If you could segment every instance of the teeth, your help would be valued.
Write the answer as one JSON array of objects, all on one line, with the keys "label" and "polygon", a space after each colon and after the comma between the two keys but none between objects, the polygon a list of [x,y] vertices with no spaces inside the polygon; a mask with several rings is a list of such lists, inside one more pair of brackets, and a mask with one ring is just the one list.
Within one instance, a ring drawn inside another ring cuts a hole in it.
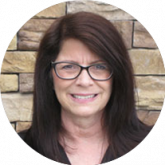
[{"label": "teeth", "polygon": [[82,96],[77,95],[73,95],[74,98],[82,99],[86,99],[93,98],[95,95]]}]

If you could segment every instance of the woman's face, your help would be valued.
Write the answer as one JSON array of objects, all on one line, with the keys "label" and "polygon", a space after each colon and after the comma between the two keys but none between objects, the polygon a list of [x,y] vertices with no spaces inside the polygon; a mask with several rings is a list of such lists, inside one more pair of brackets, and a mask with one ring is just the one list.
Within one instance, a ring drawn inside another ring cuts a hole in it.
[{"label": "woman's face", "polygon": [[[71,80],[66,80],[60,79],[55,73],[53,68],[52,70],[53,79],[54,85],[54,89],[57,97],[61,105],[62,111],[69,114],[79,117],[89,117],[93,115],[96,115],[102,112],[110,98],[112,87],[112,79],[111,79],[104,81],[97,81],[92,79],[88,74],[86,70],[82,70],[81,74],[75,79]],[[63,42],[63,44],[61,50],[55,62],[60,62],[64,61],[73,62],[83,66],[88,66],[95,63],[102,62],[103,62],[98,56],[90,51],[81,41],[74,39],[68,39]]]}]

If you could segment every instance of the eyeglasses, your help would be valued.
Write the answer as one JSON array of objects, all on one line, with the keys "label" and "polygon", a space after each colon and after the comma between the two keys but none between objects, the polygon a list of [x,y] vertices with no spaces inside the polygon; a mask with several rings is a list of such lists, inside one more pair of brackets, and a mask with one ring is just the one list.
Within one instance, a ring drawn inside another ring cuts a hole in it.
[{"label": "eyeglasses", "polygon": [[75,63],[69,62],[51,62],[51,64],[54,69],[57,76],[62,79],[69,80],[76,79],[81,73],[83,69],[87,70],[87,72],[92,79],[99,81],[103,81],[107,80],[111,78],[113,73],[110,68],[106,63],[102,63],[94,64],[89,66],[85,66],[85,67]]}]

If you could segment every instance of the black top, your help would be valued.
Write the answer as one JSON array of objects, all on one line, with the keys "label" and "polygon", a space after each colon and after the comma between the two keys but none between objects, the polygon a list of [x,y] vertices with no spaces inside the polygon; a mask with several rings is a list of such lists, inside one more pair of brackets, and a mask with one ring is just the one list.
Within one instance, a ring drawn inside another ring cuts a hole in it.
[{"label": "black top", "polygon": [[[102,160],[101,163],[105,163],[113,160],[114,159],[112,155],[110,153],[112,152],[109,152],[110,148],[111,147],[108,147]],[[64,159],[65,161],[66,159],[66,164],[71,164],[66,154],[64,148],[60,145],[62,144],[58,143],[60,152],[61,152],[62,156]],[[17,134],[23,139],[23,141],[26,135],[26,131],[24,131]]]}]

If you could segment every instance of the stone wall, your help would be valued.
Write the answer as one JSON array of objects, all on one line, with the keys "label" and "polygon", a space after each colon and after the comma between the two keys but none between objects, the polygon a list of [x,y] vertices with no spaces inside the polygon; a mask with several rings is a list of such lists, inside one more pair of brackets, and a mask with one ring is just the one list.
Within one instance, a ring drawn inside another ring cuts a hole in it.
[{"label": "stone wall", "polygon": [[155,124],[162,108],[165,94],[165,71],[159,49],[151,36],[147,31],[140,23],[140,22],[124,11],[118,8],[101,2],[86,1],[69,2],[63,3],[53,6],[42,11],[25,23],[14,37],[11,42],[5,55],[1,69],[0,82],[0,86],[3,105],[8,118],[10,121],[14,129],[18,132],[27,128],[30,127],[32,116],[33,82],[35,59],[36,61],[36,53],[41,39],[44,33],[54,20],[59,17],[68,13],[74,13],[80,11],[88,11],[99,14],[111,21],[115,26],[123,37],[130,55],[133,65],[135,73],[136,85],[135,91],[137,102],[137,109],[138,117],[144,122],[150,125]]}]

